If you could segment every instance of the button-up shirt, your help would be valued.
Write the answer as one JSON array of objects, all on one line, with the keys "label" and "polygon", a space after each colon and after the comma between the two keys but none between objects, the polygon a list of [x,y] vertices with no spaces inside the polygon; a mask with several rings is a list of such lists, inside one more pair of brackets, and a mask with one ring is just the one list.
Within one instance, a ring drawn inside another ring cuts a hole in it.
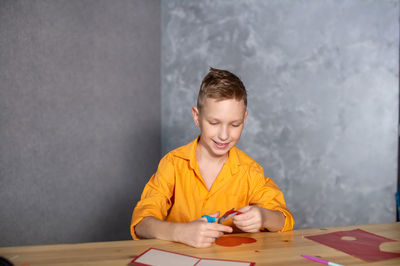
[{"label": "button-up shirt", "polygon": [[[286,218],[284,226],[281,231],[292,230],[294,225],[293,216],[286,206],[283,194],[276,184],[269,177],[265,177],[263,169],[260,165],[245,153],[236,147],[231,148],[227,160],[209,190],[202,178],[196,158],[198,138],[188,144],[172,151],[163,157],[159,164],[157,171],[146,184],[140,200],[133,211],[131,223],[131,234],[133,238],[138,239],[133,228],[144,218],[150,216],[170,222],[190,222],[199,218],[205,214],[211,214],[219,211],[221,215],[233,208],[237,210],[247,205],[256,205],[267,209],[281,211]],[[233,226],[232,218],[222,224]]]}]

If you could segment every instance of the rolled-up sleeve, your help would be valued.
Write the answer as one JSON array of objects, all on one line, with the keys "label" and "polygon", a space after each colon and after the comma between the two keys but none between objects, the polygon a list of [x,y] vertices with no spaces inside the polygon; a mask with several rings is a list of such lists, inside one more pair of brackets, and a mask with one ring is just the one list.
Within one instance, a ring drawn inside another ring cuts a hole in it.
[{"label": "rolled-up sleeve", "polygon": [[161,220],[165,219],[172,204],[171,200],[173,196],[174,188],[174,168],[173,163],[169,159],[167,154],[160,162],[156,173],[151,178],[144,188],[140,201],[137,204],[133,212],[130,229],[131,234],[133,239],[139,239],[135,232],[135,226],[143,220],[143,218],[151,216]]},{"label": "rolled-up sleeve", "polygon": [[250,203],[267,209],[279,211],[285,216],[285,223],[283,227],[280,231],[281,232],[292,230],[294,226],[294,220],[293,216],[289,210],[287,209],[283,193],[270,177],[264,177],[264,170],[260,167],[255,167],[250,170],[251,188],[249,192],[250,199]]}]

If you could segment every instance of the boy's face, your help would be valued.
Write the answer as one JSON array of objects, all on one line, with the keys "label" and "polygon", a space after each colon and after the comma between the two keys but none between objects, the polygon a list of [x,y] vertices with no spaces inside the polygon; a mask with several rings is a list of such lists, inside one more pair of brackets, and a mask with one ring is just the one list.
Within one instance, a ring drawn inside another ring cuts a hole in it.
[{"label": "boy's face", "polygon": [[210,98],[206,98],[204,101],[203,106],[200,112],[196,107],[192,108],[193,117],[196,125],[200,128],[201,134],[199,145],[202,151],[207,152],[210,157],[222,157],[227,155],[229,150],[238,143],[247,117],[247,111],[243,100],[239,101],[235,99],[218,100]]}]

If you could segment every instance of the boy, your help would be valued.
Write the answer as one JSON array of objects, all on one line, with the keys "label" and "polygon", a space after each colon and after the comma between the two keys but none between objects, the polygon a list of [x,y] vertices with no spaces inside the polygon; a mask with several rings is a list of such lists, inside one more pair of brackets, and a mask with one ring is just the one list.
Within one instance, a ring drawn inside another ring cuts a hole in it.
[{"label": "boy", "polygon": [[[246,154],[236,147],[241,135],[247,116],[247,95],[245,87],[238,77],[227,71],[210,68],[210,72],[204,78],[201,85],[197,101],[197,107],[192,108],[194,122],[200,129],[200,136],[190,143],[170,152],[161,160],[157,171],[144,188],[141,199],[136,206],[132,216],[131,231],[133,239],[148,238],[156,238],[184,243],[194,247],[209,247],[216,239],[225,233],[238,232],[257,232],[261,230],[274,231],[285,231],[293,229],[294,221],[292,215],[286,207],[283,194],[271,179],[264,177],[263,168]],[[206,218],[199,218],[205,214],[216,217],[233,208],[243,213],[226,221],[222,224],[214,223],[207,223]]]}]

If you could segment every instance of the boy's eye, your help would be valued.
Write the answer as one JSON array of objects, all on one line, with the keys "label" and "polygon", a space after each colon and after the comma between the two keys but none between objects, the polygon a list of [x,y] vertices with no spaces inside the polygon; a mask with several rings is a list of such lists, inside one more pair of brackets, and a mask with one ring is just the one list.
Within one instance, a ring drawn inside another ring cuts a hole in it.
[{"label": "boy's eye", "polygon": [[232,124],[233,127],[238,127],[242,124]]},{"label": "boy's eye", "polygon": [[217,122],[208,122],[212,125],[217,125],[219,123]]}]

